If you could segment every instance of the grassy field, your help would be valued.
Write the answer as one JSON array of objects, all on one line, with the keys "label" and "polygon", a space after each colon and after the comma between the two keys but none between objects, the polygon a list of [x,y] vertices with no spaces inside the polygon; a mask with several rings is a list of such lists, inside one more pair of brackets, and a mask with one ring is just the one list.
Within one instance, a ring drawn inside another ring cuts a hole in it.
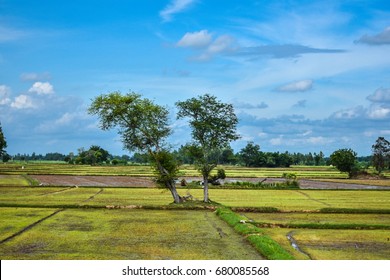
[{"label": "grassy field", "polygon": [[[390,192],[386,191],[348,190],[326,190],[247,190],[225,189],[210,189],[209,193],[212,200],[230,207],[244,207],[248,208],[261,207],[274,207],[282,211],[318,211],[323,208],[382,209],[390,210]],[[75,207],[86,205],[98,207],[135,205],[152,206],[165,206],[172,202],[171,194],[167,190],[154,188],[107,188],[43,187],[0,187],[0,205],[28,206]],[[180,189],[178,193],[182,195],[191,194],[195,199],[202,200],[202,189]]]},{"label": "grassy field", "polygon": [[0,175],[0,186],[28,186],[30,185],[30,181],[25,177],[21,175]]},{"label": "grassy field", "polygon": [[[0,259],[108,259],[112,260],[121,259],[143,260],[152,259],[258,259],[262,258],[242,237],[234,233],[232,229],[212,213],[205,211],[173,211],[133,210],[116,210],[69,209],[60,212],[24,233],[0,245]],[[2,228],[12,228],[16,232],[19,228],[14,227],[15,220],[21,216],[31,220],[34,218],[28,213],[40,211],[35,209],[19,209],[7,208],[1,210]]]},{"label": "grassy field", "polygon": [[[19,174],[42,175],[96,175],[141,176],[152,176],[153,174],[150,166],[145,166],[141,165],[135,166],[99,166],[77,165],[46,163],[27,163],[23,164],[19,163],[0,164],[0,174]],[[302,167],[280,168],[251,168],[236,166],[220,166],[220,168],[224,168],[227,176],[232,177],[245,178],[250,177],[254,178],[263,177],[278,178],[282,177],[283,173],[290,172],[296,173],[299,178],[347,178],[346,174],[341,173],[332,167]],[[199,172],[191,165],[182,165],[180,169],[182,176],[199,176]]]},{"label": "grassy field", "polygon": [[[149,166],[98,167],[34,163],[24,165],[10,164],[0,165],[0,252],[1,259],[258,259],[264,257],[254,248],[261,242],[277,242],[296,259],[390,259],[390,190],[288,190],[210,189],[210,197],[213,201],[239,212],[244,220],[252,220],[250,231],[245,235],[246,229],[235,222],[234,229],[216,215],[211,208],[200,210],[203,189],[178,188],[181,195],[191,194],[195,201],[184,207],[171,206],[172,198],[168,191],[156,188],[82,187],[69,186],[59,187],[39,186],[29,178],[28,174],[115,175],[152,176]],[[301,178],[315,178],[345,182],[344,175],[329,167],[294,167],[286,169],[257,169],[233,167],[224,167],[229,177],[279,177],[286,172],[294,172]],[[192,166],[182,166],[182,172],[187,176],[199,176]],[[272,258],[272,252],[267,256]]]}]

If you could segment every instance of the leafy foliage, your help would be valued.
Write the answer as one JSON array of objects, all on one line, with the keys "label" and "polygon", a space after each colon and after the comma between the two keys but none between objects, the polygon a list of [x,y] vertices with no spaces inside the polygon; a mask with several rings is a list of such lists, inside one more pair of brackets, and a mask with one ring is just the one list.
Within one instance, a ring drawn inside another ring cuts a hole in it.
[{"label": "leafy foliage", "polygon": [[174,180],[176,176],[177,167],[177,163],[173,161],[173,158],[164,147],[165,139],[172,133],[168,123],[168,117],[169,113],[167,109],[161,106],[154,104],[151,100],[144,98],[133,92],[123,95],[119,92],[114,92],[106,95],[101,95],[95,98],[89,108],[89,113],[100,116],[100,126],[104,131],[116,127],[119,131],[125,148],[131,151],[147,152],[150,156],[154,165],[154,169],[158,172],[157,181],[170,190],[176,204],[183,201],[177,193]]},{"label": "leafy foliage", "polygon": [[[88,151],[87,149],[87,151],[82,148],[79,149],[79,153],[75,160],[75,163],[80,164],[86,164],[95,165],[100,164],[109,160],[109,156],[110,156],[108,151],[100,147],[101,146],[92,145]],[[73,163],[73,160],[71,156],[66,157],[66,158],[69,163]]]},{"label": "leafy foliage", "polygon": [[218,162],[215,158],[215,154],[220,152],[222,149],[227,147],[231,141],[237,140],[239,136],[236,132],[236,128],[238,119],[234,112],[234,108],[231,104],[227,104],[217,100],[215,96],[205,94],[196,98],[192,98],[181,102],[177,102],[176,105],[179,109],[177,116],[178,119],[185,118],[189,118],[189,123],[192,130],[192,144],[188,146],[188,150],[195,160],[197,168],[203,176],[204,182],[204,201],[208,203],[208,178],[212,170],[217,166]]},{"label": "leafy foliage", "polygon": [[2,130],[1,123],[0,124],[0,158],[4,155],[6,154],[5,148],[7,147],[7,143],[4,135]]},{"label": "leafy foliage", "polygon": [[380,173],[386,168],[390,168],[390,142],[388,141],[383,137],[378,137],[378,138],[373,146],[372,144],[372,163],[376,170]]},{"label": "leafy foliage", "polygon": [[343,172],[347,172],[350,178],[355,174],[356,174],[358,170],[357,163],[356,159],[357,153],[355,152],[351,149],[339,149],[331,154],[330,156],[330,160],[331,164],[335,166],[339,171]]}]

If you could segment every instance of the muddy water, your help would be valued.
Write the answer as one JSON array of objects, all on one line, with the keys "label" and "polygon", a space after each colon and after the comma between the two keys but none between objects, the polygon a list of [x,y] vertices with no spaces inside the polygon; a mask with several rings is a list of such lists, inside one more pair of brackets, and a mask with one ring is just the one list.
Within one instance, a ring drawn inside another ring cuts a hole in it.
[{"label": "muddy water", "polygon": [[302,250],[298,245],[296,240],[295,240],[293,236],[295,232],[296,231],[290,231],[286,236],[289,241],[291,245],[294,249],[308,257],[310,259],[312,259],[310,255]]}]

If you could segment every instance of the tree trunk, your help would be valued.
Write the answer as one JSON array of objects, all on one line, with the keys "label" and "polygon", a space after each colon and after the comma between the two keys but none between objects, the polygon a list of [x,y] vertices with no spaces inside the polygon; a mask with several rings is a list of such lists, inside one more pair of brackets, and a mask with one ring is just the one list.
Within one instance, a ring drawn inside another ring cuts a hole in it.
[{"label": "tree trunk", "polygon": [[182,203],[184,200],[183,199],[178,193],[174,184],[174,182],[166,182],[166,186],[170,191],[174,200],[174,203]]},{"label": "tree trunk", "polygon": [[209,201],[208,186],[208,176],[203,176],[204,188],[204,202],[206,202],[207,203],[211,201]]},{"label": "tree trunk", "polygon": [[[184,201],[182,197],[180,196],[179,195],[176,189],[175,182],[173,181],[165,181],[164,183],[165,185],[170,191],[174,200],[174,203],[181,203]],[[165,175],[169,173],[168,172],[161,164],[158,160],[156,160],[157,166],[159,171],[161,175]]]}]

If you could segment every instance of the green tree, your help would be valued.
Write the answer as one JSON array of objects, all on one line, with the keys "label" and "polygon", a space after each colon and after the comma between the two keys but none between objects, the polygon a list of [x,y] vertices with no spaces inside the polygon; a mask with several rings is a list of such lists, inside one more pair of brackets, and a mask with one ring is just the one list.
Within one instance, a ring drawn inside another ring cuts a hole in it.
[{"label": "green tree", "polygon": [[357,153],[351,149],[339,149],[331,154],[330,157],[330,163],[336,167],[340,172],[347,172],[350,178],[354,176],[358,170],[357,162],[356,159]]},{"label": "green tree", "polygon": [[0,158],[2,158],[6,153],[5,148],[7,148],[7,143],[4,135],[2,130],[1,123],[0,124]]},{"label": "green tree", "polygon": [[242,161],[246,167],[253,167],[258,166],[258,163],[260,155],[260,147],[258,144],[254,144],[254,142],[248,142],[246,146],[240,150],[239,154]]},{"label": "green tree", "polygon": [[165,140],[172,133],[168,123],[168,117],[169,113],[167,109],[161,106],[154,104],[151,100],[144,98],[133,92],[123,95],[119,92],[113,92],[106,95],[101,95],[95,98],[89,108],[88,113],[99,116],[101,129],[106,130],[114,128],[118,129],[120,135],[125,148],[131,151],[147,152],[149,154],[156,173],[159,184],[169,189],[171,193],[175,203],[180,203],[184,199],[178,195],[175,184],[178,171],[178,165],[165,147]]},{"label": "green tree", "polygon": [[372,144],[372,163],[376,170],[380,173],[387,167],[389,167],[390,161],[390,142],[388,141],[383,137],[378,137],[378,138],[373,146]]},{"label": "green tree", "polygon": [[192,132],[191,154],[194,156],[196,166],[203,176],[204,186],[204,202],[209,202],[208,185],[208,179],[211,172],[217,165],[219,159],[214,156],[220,154],[221,150],[228,147],[230,142],[240,138],[236,131],[238,120],[234,112],[234,107],[230,104],[223,103],[214,96],[206,94],[197,98],[193,98],[180,102],[175,103],[179,110],[177,117],[178,119],[185,118],[189,118],[189,122]]}]

